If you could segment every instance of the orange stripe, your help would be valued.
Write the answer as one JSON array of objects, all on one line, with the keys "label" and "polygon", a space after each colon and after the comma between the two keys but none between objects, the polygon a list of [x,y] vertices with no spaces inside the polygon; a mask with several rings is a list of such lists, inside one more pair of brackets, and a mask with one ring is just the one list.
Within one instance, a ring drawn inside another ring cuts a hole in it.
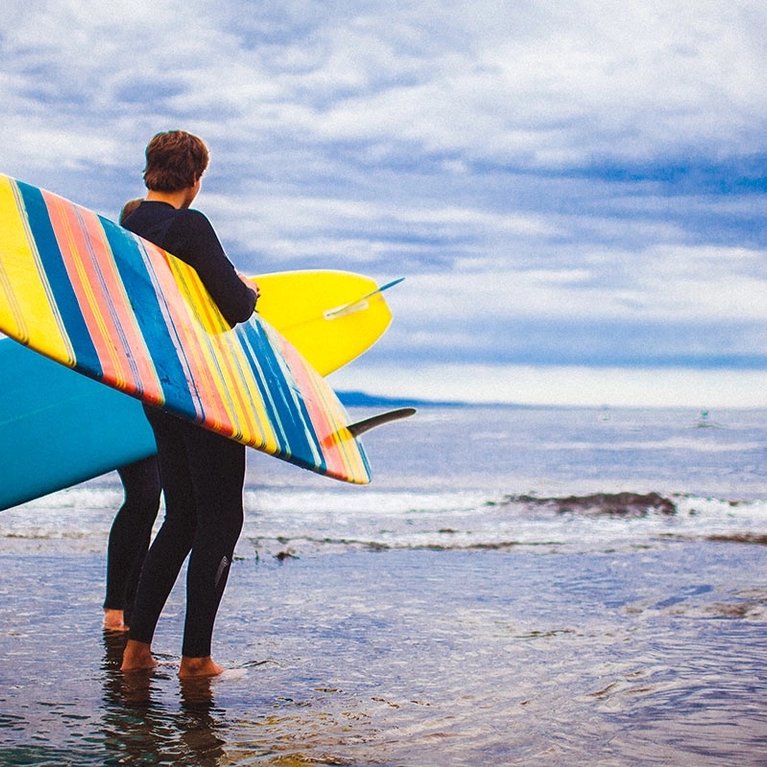
[{"label": "orange stripe", "polygon": [[65,265],[92,340],[97,350],[105,377],[117,381],[124,379],[120,356],[113,343],[105,343],[111,331],[116,330],[107,308],[97,302],[99,298],[94,287],[100,283],[97,266],[89,261],[91,246],[72,207],[66,205],[57,197],[43,193],[49,213],[50,218]]},{"label": "orange stripe", "polygon": [[[230,333],[227,337],[229,352],[223,356],[227,383],[227,391],[234,410],[234,414],[242,434],[253,438],[257,433],[265,445],[265,435],[263,430],[259,425],[256,415],[257,407],[263,410],[262,396],[254,375],[246,359],[244,350],[238,337]],[[244,381],[248,387],[239,387],[234,384],[236,380]]]},{"label": "orange stripe", "polygon": [[[188,295],[191,300],[187,304],[197,307],[197,312],[189,312],[195,323],[197,332],[194,337],[201,357],[197,362],[215,374],[219,411],[216,415],[222,424],[226,424],[231,430],[230,436],[241,440],[244,433],[253,429],[241,415],[249,411],[244,405],[241,389],[235,384],[234,361],[233,356],[239,353],[242,357],[242,351],[239,345],[231,342],[228,332],[230,328],[199,279],[188,279],[196,275],[192,268],[175,258],[170,260],[169,265],[173,272],[181,293]],[[226,348],[223,354],[220,346],[222,342]],[[232,396],[239,397],[239,403]]]},{"label": "orange stripe", "polygon": [[[53,229],[74,290],[80,304],[87,327],[98,353],[105,379],[121,390],[137,395],[160,387],[153,367],[145,358],[145,345],[136,321],[128,307],[127,298],[113,259],[95,258],[98,252],[112,254],[98,217],[89,211],[69,205],[62,199],[49,193],[43,192]],[[131,349],[142,350],[141,354],[134,354]]]},{"label": "orange stripe", "polygon": [[[201,402],[196,390],[190,383],[192,376],[188,362],[181,349],[180,340],[175,330],[176,326],[170,315],[166,300],[162,294],[161,280],[160,273],[167,269],[165,262],[167,255],[163,250],[151,243],[136,236],[136,241],[162,316],[167,331],[168,337],[176,351],[176,356],[182,368],[190,397],[195,409],[195,418],[199,421],[203,420]],[[163,395],[155,404],[162,406],[165,402]],[[171,285],[175,284],[171,281]]]},{"label": "orange stripe", "polygon": [[[193,398],[197,400],[197,407],[200,421],[209,420],[213,423],[217,422],[220,408],[218,394],[212,382],[203,377],[199,380],[195,374],[200,368],[201,355],[198,346],[198,340],[190,330],[184,326],[183,318],[177,324],[166,311],[165,317],[170,335],[176,347],[178,356],[185,368],[187,385]],[[157,282],[157,299],[162,304],[173,304],[175,299],[175,307],[178,312],[183,308],[190,319],[187,303],[181,296],[179,287],[170,268],[170,255],[158,248],[149,253],[154,256],[151,260]]]},{"label": "orange stripe", "polygon": [[[159,400],[162,390],[155,367],[150,358],[149,353],[113,256],[110,245],[99,217],[90,211],[80,208],[79,210],[93,246],[92,255],[97,254],[101,248],[108,256],[105,273],[107,294],[104,298],[119,327],[119,333],[116,337],[122,340],[123,359],[133,379],[137,384],[137,395],[152,394]],[[105,342],[113,345],[115,337],[110,336]]]}]

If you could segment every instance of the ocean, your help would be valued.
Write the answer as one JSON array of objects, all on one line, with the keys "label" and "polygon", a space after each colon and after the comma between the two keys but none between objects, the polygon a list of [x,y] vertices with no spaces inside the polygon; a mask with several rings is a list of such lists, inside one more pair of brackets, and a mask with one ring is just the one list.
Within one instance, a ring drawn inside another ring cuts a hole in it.
[{"label": "ocean", "polygon": [[228,670],[213,681],[180,684],[177,674],[184,606],[183,578],[174,591],[158,628],[155,649],[161,663],[153,673],[124,676],[117,670],[124,637],[101,632],[106,539],[122,490],[114,473],[0,514],[0,765],[360,765],[402,767],[501,765],[766,765],[767,757],[767,410],[736,410],[426,406],[411,419],[371,432],[363,437],[375,475],[371,486],[355,487],[318,477],[250,451],[245,492],[246,520],[214,636],[214,658]]}]

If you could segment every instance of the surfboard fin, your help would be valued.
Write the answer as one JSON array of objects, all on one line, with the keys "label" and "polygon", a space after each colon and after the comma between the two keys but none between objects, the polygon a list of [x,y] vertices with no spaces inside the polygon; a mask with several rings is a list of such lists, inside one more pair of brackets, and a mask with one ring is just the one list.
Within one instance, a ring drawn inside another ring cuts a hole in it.
[{"label": "surfboard fin", "polygon": [[406,278],[402,277],[392,281],[384,285],[354,301],[332,309],[327,310],[322,314],[326,320],[330,320],[359,311],[361,311],[367,308],[367,301],[374,296],[402,282]]},{"label": "surfboard fin", "polygon": [[364,433],[384,424],[409,417],[416,413],[416,409],[411,407],[405,407],[385,412],[350,425],[347,428],[353,437],[357,438]]}]

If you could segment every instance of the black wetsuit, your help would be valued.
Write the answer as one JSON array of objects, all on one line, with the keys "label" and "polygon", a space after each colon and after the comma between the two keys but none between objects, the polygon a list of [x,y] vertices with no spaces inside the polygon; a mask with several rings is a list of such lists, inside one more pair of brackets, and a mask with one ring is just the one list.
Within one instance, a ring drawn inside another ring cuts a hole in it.
[{"label": "black wetsuit", "polygon": [[[154,433],[166,506],[165,519],[146,557],[141,574],[130,624],[130,639],[151,644],[158,619],[185,559],[191,553],[187,573],[187,606],[182,653],[189,658],[211,656],[211,638],[216,614],[226,583],[235,545],[243,524],[242,492],[245,468],[245,449],[242,445],[151,407],[144,408]],[[198,211],[176,209],[164,202],[144,201],[124,222],[126,228],[153,242],[193,266],[227,321],[232,326],[249,318],[255,308],[256,294],[241,281],[206,217]]]},{"label": "black wetsuit", "polygon": [[152,529],[160,506],[161,486],[157,458],[153,455],[117,469],[124,488],[124,502],[116,515],[111,528],[108,544],[105,609],[123,610],[125,625],[130,625],[133,602],[140,573],[150,542]]}]

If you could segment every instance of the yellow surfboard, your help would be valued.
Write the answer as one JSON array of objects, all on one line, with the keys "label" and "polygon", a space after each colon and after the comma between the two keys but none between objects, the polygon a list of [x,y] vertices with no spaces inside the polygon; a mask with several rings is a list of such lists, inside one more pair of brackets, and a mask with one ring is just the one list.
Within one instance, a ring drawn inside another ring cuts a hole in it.
[{"label": "yellow surfboard", "polygon": [[253,277],[262,292],[258,302],[258,312],[294,346],[298,349],[317,372],[325,376],[352,361],[372,346],[390,325],[392,315],[382,293],[403,280],[399,279],[379,287],[373,278],[349,272],[330,270],[307,270],[274,273]]}]

